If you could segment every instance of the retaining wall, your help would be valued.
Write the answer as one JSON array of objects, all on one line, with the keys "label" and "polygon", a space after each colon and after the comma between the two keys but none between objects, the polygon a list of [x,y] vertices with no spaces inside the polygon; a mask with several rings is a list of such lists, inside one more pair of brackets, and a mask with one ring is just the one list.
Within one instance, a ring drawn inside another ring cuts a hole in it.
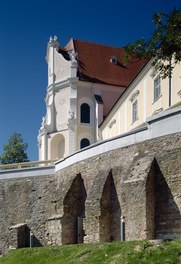
[{"label": "retaining wall", "polygon": [[[177,133],[167,134],[157,137],[150,138],[122,146],[120,137],[110,140],[106,146],[105,142],[81,151],[57,163],[54,168],[39,169],[40,176],[36,170],[31,174],[29,170],[5,172],[0,174],[0,251],[4,252],[11,248],[30,246],[30,233],[34,246],[79,243],[99,242],[119,240],[121,236],[121,217],[125,218],[125,240],[142,239],[169,238],[181,238],[181,134],[178,130],[179,125],[174,125],[176,116],[171,114],[164,123],[163,132],[171,120],[172,126],[172,133],[175,128]],[[180,117],[180,113],[177,113],[177,121]],[[155,123],[158,129],[159,121]],[[126,142],[126,136],[123,141]]]}]

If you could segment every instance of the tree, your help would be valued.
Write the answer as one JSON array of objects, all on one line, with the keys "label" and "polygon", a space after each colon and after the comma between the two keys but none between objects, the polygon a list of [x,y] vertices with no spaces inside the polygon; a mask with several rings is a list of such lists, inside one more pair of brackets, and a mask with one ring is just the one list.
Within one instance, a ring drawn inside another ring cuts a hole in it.
[{"label": "tree", "polygon": [[14,132],[10,137],[7,144],[6,143],[3,147],[4,152],[0,159],[1,164],[7,164],[16,163],[25,162],[29,161],[26,152],[28,145],[27,143],[23,143],[23,139],[21,135],[21,134]]},{"label": "tree", "polygon": [[181,9],[174,9],[168,14],[162,13],[158,13],[153,16],[153,21],[155,28],[151,38],[147,41],[143,39],[138,40],[133,43],[129,43],[125,48],[126,53],[125,54],[126,60],[129,60],[130,54],[134,52],[141,58],[148,58],[152,59],[152,65],[159,71],[162,78],[171,77],[173,69],[177,63],[181,61]]}]

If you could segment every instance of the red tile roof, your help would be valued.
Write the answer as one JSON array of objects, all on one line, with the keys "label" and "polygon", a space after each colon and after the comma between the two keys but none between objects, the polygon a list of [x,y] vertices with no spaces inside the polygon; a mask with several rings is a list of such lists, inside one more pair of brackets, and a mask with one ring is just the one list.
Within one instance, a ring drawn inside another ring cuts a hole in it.
[{"label": "red tile roof", "polygon": [[[71,40],[64,49],[60,49],[59,52],[62,50],[69,50],[74,49],[77,54],[78,68],[78,76],[80,80],[83,80],[98,83],[102,83],[110,85],[114,85],[118,86],[127,87],[133,80],[145,65],[147,61],[145,60],[141,60],[134,56],[127,62],[125,62],[124,55],[124,49],[87,42],[74,39]],[[111,56],[115,56],[117,59],[117,64],[110,63]]]}]

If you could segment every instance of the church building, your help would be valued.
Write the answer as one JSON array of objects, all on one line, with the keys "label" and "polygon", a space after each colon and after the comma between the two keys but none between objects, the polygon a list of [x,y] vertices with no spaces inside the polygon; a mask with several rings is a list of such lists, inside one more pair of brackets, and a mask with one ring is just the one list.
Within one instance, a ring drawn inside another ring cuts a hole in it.
[{"label": "church building", "polygon": [[46,61],[48,65],[48,83],[46,97],[46,115],[42,118],[42,122],[38,137],[39,153],[39,160],[55,160],[63,158],[71,154],[100,140],[102,136],[98,129],[100,125],[104,120],[120,97],[133,81],[147,63],[145,60],[139,60],[135,55],[126,62],[124,56],[124,49],[86,42],[75,39],[71,39],[65,47],[62,47],[56,36],[54,38],[50,37],[47,47]]}]

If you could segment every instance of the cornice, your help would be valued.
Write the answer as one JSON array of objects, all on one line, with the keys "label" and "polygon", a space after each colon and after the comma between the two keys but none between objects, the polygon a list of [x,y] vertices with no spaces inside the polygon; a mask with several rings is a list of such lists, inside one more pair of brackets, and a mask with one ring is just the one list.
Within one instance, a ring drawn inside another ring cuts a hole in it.
[{"label": "cornice", "polygon": [[54,93],[55,91],[68,87],[72,86],[70,85],[73,84],[77,84],[78,82],[78,77],[70,77],[72,78],[68,78],[64,80],[57,82],[56,82],[53,84],[52,84],[47,87],[47,93],[50,95]]},{"label": "cornice", "polygon": [[79,79],[78,77],[71,77],[66,79],[68,80],[70,84],[77,84]]}]

